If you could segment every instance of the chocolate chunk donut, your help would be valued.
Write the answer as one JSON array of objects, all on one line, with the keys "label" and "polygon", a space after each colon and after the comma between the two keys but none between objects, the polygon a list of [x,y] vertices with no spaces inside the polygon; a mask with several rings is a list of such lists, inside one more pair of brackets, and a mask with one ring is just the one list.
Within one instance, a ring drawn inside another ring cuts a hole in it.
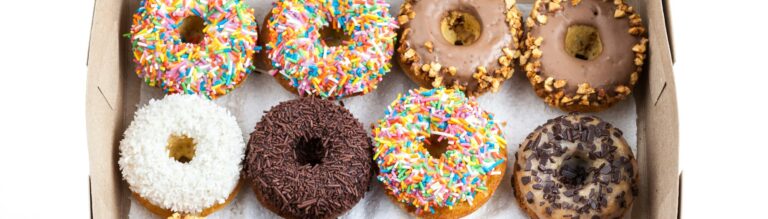
[{"label": "chocolate chunk donut", "polygon": [[367,188],[372,172],[372,144],[362,125],[348,110],[329,101],[312,98],[303,98],[280,103],[269,110],[262,118],[251,135],[247,152],[245,176],[251,183],[258,199],[265,207],[284,218],[335,218],[352,208],[363,196]]},{"label": "chocolate chunk donut", "polygon": [[521,55],[522,37],[522,16],[516,5],[514,0],[406,0],[401,6],[400,13],[397,19],[401,26],[400,41],[397,49],[399,57],[398,62],[408,77],[421,86],[428,88],[443,86],[459,89],[472,96],[477,96],[490,90],[496,92],[499,88],[501,83],[513,75],[515,62]]},{"label": "chocolate chunk donut", "polygon": [[642,70],[645,57],[647,39],[640,15],[633,8],[622,1],[586,0],[563,1],[537,0],[526,23],[528,30],[525,45],[527,49],[521,58],[521,62],[526,62],[524,69],[537,95],[550,105],[566,111],[590,112],[603,110],[626,98],[637,81]]},{"label": "chocolate chunk donut", "polygon": [[632,205],[634,196],[638,194],[638,172],[637,163],[631,150],[622,136],[622,132],[597,117],[573,114],[552,119],[529,135],[515,154],[516,159],[512,181],[514,193],[520,205],[531,218],[621,218]]}]

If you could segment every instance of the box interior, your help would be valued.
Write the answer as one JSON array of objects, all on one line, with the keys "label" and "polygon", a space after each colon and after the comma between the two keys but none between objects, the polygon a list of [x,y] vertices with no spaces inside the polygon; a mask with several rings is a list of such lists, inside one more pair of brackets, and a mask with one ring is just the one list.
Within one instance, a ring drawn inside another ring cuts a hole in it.
[{"label": "box interior", "polygon": [[[123,131],[130,122],[133,114],[137,107],[140,80],[134,74],[123,70],[132,57],[126,57],[126,51],[130,49],[130,41],[122,34],[129,32],[132,12],[128,8],[134,8],[139,1],[127,0],[95,0],[87,63],[88,73],[86,87],[86,120],[90,170],[91,218],[121,218],[127,216],[128,192],[120,174],[117,163],[119,142]],[[640,194],[637,198],[632,211],[632,218],[679,218],[679,185],[678,150],[678,117],[674,78],[672,70],[673,62],[671,42],[667,3],[661,0],[631,1],[641,14],[647,26],[650,41],[646,69],[634,94],[637,103],[638,123],[638,159],[640,167]],[[521,0],[520,3],[531,3],[533,0]]]}]

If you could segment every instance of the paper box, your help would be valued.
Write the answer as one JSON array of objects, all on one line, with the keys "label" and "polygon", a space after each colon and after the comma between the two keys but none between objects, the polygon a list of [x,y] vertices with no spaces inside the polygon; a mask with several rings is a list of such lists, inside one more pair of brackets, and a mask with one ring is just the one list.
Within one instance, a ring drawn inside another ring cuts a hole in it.
[{"label": "paper box", "polygon": [[[121,35],[130,31],[132,11],[128,9],[136,7],[138,0],[95,0],[87,64],[88,70],[86,95],[87,133],[90,167],[90,178],[91,212],[93,218],[121,218],[127,215],[129,203],[127,187],[120,174],[117,162],[118,156],[118,146],[125,128],[130,122],[138,100],[139,87],[142,83],[133,71],[126,71],[132,57],[126,51],[130,49],[129,39]],[[641,14],[647,26],[650,40],[646,67],[634,94],[637,103],[638,151],[637,156],[640,167],[640,194],[637,198],[632,210],[632,218],[679,218],[680,172],[678,166],[678,117],[674,78],[672,70],[673,61],[667,1],[655,0],[633,1],[632,3]],[[531,0],[519,1],[519,3],[531,3]],[[513,147],[518,143],[510,143]]]}]

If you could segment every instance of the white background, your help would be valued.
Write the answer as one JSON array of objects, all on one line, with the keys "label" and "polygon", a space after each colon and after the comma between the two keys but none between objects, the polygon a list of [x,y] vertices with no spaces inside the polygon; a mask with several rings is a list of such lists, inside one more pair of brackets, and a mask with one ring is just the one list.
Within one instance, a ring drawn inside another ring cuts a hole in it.
[{"label": "white background", "polygon": [[[768,101],[768,42],[766,1],[721,1],[726,3],[716,4],[712,1],[676,1],[671,2],[676,58],[675,70],[680,120],[680,165],[684,173],[682,215],[686,218],[710,218],[763,217],[763,204],[768,192],[765,188],[768,159],[768,122],[766,116]],[[0,15],[0,135],[0,218],[41,218],[53,216],[68,218],[89,218],[88,163],[85,128],[85,99],[86,59],[93,2],[89,0],[77,1],[38,0],[34,1],[8,1],[3,3]]]}]

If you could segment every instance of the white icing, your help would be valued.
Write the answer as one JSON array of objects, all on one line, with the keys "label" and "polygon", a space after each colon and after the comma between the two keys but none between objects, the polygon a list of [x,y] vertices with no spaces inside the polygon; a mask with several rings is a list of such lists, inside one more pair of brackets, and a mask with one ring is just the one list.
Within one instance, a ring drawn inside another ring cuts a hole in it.
[{"label": "white icing", "polygon": [[[179,213],[198,213],[211,205],[223,203],[237,185],[239,178],[245,151],[245,145],[241,130],[232,114],[224,108],[218,106],[212,102],[193,95],[170,95],[161,100],[150,100],[146,106],[136,111],[133,121],[125,132],[119,148],[120,156],[118,163],[124,179],[128,182],[130,189],[154,205]],[[189,163],[182,163],[169,156],[168,139],[172,135],[182,135],[192,138],[196,144],[195,155]]]}]

